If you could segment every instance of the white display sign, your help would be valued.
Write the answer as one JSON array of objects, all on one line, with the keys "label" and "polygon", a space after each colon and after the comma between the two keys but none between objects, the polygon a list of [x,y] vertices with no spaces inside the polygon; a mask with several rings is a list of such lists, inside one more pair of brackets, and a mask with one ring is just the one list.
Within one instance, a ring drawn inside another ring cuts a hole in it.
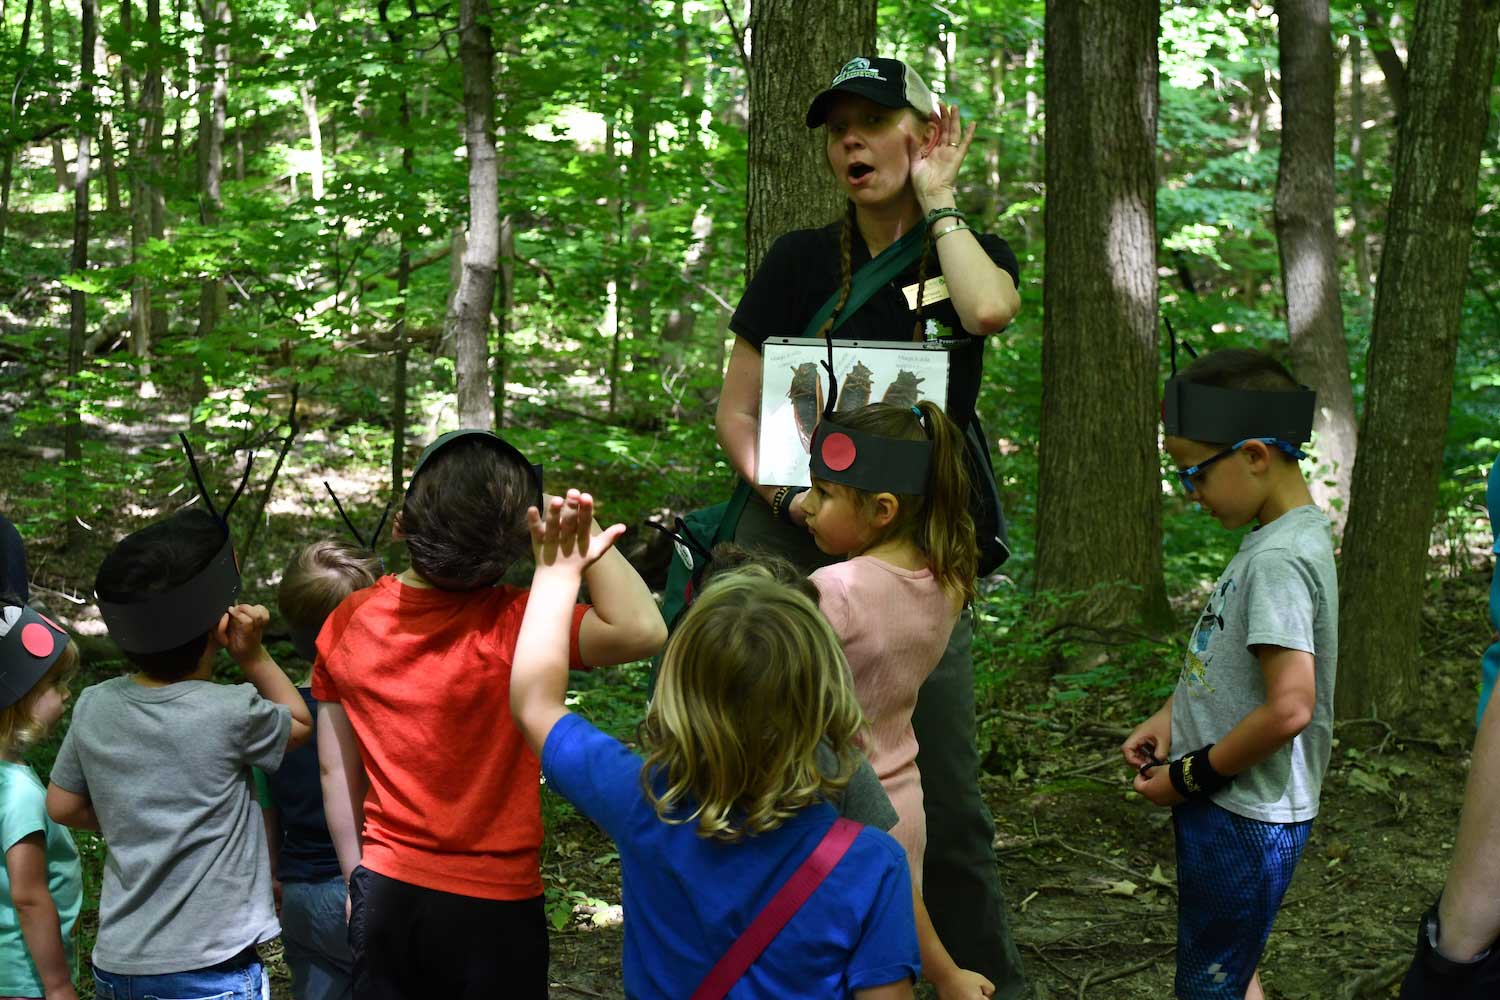
[{"label": "white display sign", "polygon": [[[763,345],[759,432],[757,447],[757,477],[760,485],[810,486],[809,461],[811,437],[825,405],[828,381],[822,362],[827,361],[827,343],[819,338],[769,338]],[[835,340],[833,354],[839,390],[836,412],[857,409],[874,401],[909,406],[927,399],[946,409],[950,354],[940,345],[902,342]]]}]

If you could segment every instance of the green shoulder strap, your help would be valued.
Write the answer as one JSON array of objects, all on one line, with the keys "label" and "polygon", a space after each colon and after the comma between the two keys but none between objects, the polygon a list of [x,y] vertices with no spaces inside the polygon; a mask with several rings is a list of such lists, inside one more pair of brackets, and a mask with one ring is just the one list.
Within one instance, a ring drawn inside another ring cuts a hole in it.
[{"label": "green shoulder strap", "polygon": [[[920,256],[926,225],[918,225],[863,266],[852,278],[849,296],[830,333],[843,325],[879,288],[892,280]],[[824,324],[834,314],[839,294],[837,289],[815,314],[802,334],[804,338],[815,338]]]}]

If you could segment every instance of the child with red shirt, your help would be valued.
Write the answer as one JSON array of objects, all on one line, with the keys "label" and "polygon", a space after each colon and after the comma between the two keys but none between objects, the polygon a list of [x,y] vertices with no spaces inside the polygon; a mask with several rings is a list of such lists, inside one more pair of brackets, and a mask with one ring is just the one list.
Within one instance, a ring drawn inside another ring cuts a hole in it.
[{"label": "child with red shirt", "polygon": [[[392,531],[407,543],[412,567],[350,596],[332,614],[318,637],[312,692],[320,704],[317,727],[325,812],[349,891],[355,994],[361,997],[492,997],[501,982],[507,996],[546,996],[548,954],[539,865],[541,834],[538,761],[518,732],[509,712],[509,677],[528,592],[496,583],[512,561],[530,554],[526,509],[541,503],[540,470],[495,434],[470,430],[440,436],[419,458]],[[618,664],[654,654],[667,632],[648,588],[620,554],[613,552],[589,568],[587,579],[594,606],[576,606],[570,629],[570,666]]]}]

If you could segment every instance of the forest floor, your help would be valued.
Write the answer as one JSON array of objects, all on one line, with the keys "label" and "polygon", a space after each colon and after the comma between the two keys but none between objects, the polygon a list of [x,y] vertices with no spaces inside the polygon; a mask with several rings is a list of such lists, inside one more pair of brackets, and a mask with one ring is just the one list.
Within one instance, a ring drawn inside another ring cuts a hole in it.
[{"label": "forest floor", "polygon": [[[1127,772],[1116,749],[1125,732],[1160,703],[1144,682],[1073,686],[1072,697],[1059,700],[1057,679],[1043,662],[1005,660],[1006,645],[991,640],[987,676],[1003,678],[979,691],[986,770],[981,783],[996,820],[998,860],[1011,908],[1011,921],[1037,998],[1158,998],[1171,995],[1175,920],[1174,857],[1169,814],[1128,793]],[[1401,718],[1339,725],[1321,811],[1261,965],[1268,996],[1285,1000],[1390,997],[1412,949],[1416,921],[1441,886],[1451,853],[1468,764],[1478,663],[1490,633],[1484,618],[1486,577],[1480,570],[1434,566],[1422,619],[1422,691],[1415,709]],[[548,796],[544,808],[549,831],[543,863],[551,918],[554,997],[622,997],[619,861],[608,839],[570,807]],[[59,521],[51,535],[30,540],[35,598],[83,635],[99,635],[103,624],[79,601],[111,539],[158,516],[178,472],[163,459],[154,484],[124,484],[110,522],[85,534],[79,548],[66,550]],[[275,572],[295,546],[337,530],[331,512],[306,513],[320,475],[297,466],[294,451],[277,496],[296,495],[271,505],[246,582],[246,598],[274,606]],[[637,667],[575,675],[579,710],[617,735],[629,734],[645,703],[644,672]],[[4,455],[0,511],[44,504],[53,485],[44,474],[52,456],[12,449]],[[79,927],[84,957],[92,943],[103,846],[97,837],[79,835],[89,901]],[[275,998],[291,997],[278,942],[266,947]],[[78,686],[112,676],[123,664],[93,656]],[[49,772],[57,735],[30,755],[40,774]],[[79,996],[93,995],[86,975]],[[362,485],[378,495],[378,478]]]}]

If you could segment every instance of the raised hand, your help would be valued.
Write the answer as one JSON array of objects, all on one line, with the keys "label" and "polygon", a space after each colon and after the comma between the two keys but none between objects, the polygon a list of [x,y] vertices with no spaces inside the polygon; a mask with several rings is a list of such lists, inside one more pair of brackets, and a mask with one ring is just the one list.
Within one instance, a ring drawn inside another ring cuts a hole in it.
[{"label": "raised hand", "polygon": [[241,668],[256,661],[263,651],[262,636],[265,627],[270,621],[269,611],[265,606],[241,604],[230,607],[219,623],[215,637]]},{"label": "raised hand", "polygon": [[591,495],[571,488],[565,497],[550,497],[546,502],[547,509],[545,517],[534,507],[528,509],[527,517],[533,544],[533,552],[538,572],[548,569],[568,570],[580,575],[610,549],[626,530],[622,523],[599,531],[593,517],[593,500]]},{"label": "raised hand", "polygon": [[960,166],[969,149],[977,128],[977,122],[963,130],[958,106],[939,103],[939,109],[934,115],[934,133],[926,144],[919,143],[914,136],[908,139],[908,152],[911,159],[911,179],[916,196],[924,211],[937,207],[951,207]]}]

